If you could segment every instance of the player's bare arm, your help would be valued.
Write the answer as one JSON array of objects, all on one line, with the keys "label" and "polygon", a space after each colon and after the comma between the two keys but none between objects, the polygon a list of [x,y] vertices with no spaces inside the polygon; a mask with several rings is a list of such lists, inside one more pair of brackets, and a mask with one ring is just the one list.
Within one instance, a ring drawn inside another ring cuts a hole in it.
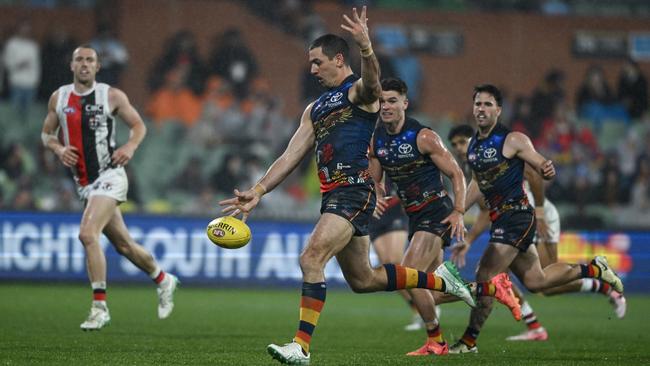
[{"label": "player's bare arm", "polygon": [[472,179],[469,184],[467,188],[466,198],[465,203],[465,209],[466,211],[472,207],[475,203],[479,202],[479,204],[482,202],[484,197],[476,181],[476,177],[474,173],[472,173]]},{"label": "player's bare arm", "polygon": [[345,14],[343,16],[345,24],[341,24],[341,28],[351,33],[352,36],[361,51],[361,77],[350,90],[349,94],[349,98],[351,102],[370,112],[376,112],[379,108],[378,100],[381,92],[381,88],[379,70],[379,64],[370,41],[367,23],[367,11],[366,6],[363,6],[360,16],[357,12],[357,8],[353,8],[352,19]]},{"label": "player's bare arm", "polygon": [[479,214],[476,219],[470,230],[465,237],[464,242],[457,242],[451,249],[451,260],[460,268],[464,267],[466,263],[466,253],[470,250],[471,246],[482,233],[490,227],[491,223],[489,215],[489,210],[482,200],[479,200],[479,205],[480,209]]},{"label": "player's bare arm", "polygon": [[220,201],[219,204],[226,207],[222,209],[222,212],[235,216],[242,213],[244,222],[247,219],[250,213],[257,205],[264,194],[272,190],[276,187],[293,171],[308,152],[312,150],[315,142],[315,136],[312,121],[310,117],[313,102],[305,110],[302,115],[300,124],[282,155],[274,161],[265,174],[255,186],[245,191],[234,190],[235,197]]},{"label": "player's bare arm", "polygon": [[113,115],[117,115],[130,129],[130,134],[129,139],[126,143],[115,150],[112,156],[112,161],[115,166],[124,166],[131,160],[136,150],[146,135],[146,127],[141,117],[135,108],[131,104],[126,94],[122,91],[116,88],[109,88],[109,104],[111,107]]},{"label": "player's bare arm", "polygon": [[543,156],[536,151],[530,139],[525,134],[518,132],[510,132],[506,138],[503,148],[503,154],[506,158],[510,158],[517,156],[532,166],[544,179],[549,180],[555,176],[555,170],[552,161],[543,157]]},{"label": "player's bare arm", "polygon": [[64,146],[59,140],[57,133],[60,126],[56,110],[56,104],[58,97],[58,90],[51,95],[48,104],[48,111],[44,121],[41,136],[44,146],[48,148],[55,153],[55,154],[66,167],[74,167],[79,160],[79,156],[77,148],[73,146]]},{"label": "player's bare arm", "polygon": [[444,223],[449,223],[452,229],[451,236],[456,238],[460,241],[464,241],[464,228],[463,217],[465,210],[466,183],[463,173],[452,154],[447,150],[438,134],[428,129],[423,129],[418,133],[417,140],[417,145],[419,150],[422,154],[427,155],[440,170],[444,174],[451,179],[455,198],[454,208],[451,214],[441,222]]},{"label": "player's bare arm", "polygon": [[537,225],[537,233],[542,241],[547,241],[550,237],[550,229],[545,220],[544,204],[545,200],[545,191],[543,179],[535,169],[528,164],[525,165],[524,175],[529,184],[530,188],[535,204],[535,213]]},{"label": "player's bare arm", "polygon": [[383,180],[384,173],[381,164],[375,155],[373,147],[374,145],[374,136],[370,145],[368,154],[369,160],[369,171],[372,178],[375,183],[376,199],[376,206],[373,214],[377,219],[384,213],[387,206],[387,201],[389,197],[386,197],[386,193],[384,189]]}]

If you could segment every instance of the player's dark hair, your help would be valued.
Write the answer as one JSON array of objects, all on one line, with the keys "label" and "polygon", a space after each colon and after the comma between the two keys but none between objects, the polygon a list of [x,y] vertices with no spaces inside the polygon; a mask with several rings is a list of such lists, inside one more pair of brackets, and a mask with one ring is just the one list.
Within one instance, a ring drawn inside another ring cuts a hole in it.
[{"label": "player's dark hair", "polygon": [[482,84],[474,87],[474,92],[472,98],[473,101],[475,99],[477,94],[484,92],[489,94],[493,96],[498,106],[501,107],[502,105],[502,94],[500,90],[495,86],[490,84]]},{"label": "player's dark hair", "polygon": [[321,36],[315,40],[310,44],[309,49],[310,50],[320,47],[322,47],[323,54],[325,54],[330,60],[334,58],[337,54],[342,54],[345,64],[349,64],[349,55],[350,53],[348,43],[342,38],[336,35],[332,34],[326,34]]},{"label": "player's dark hair", "polygon": [[402,80],[398,78],[387,78],[382,80],[381,81],[381,86],[383,91],[395,91],[404,96],[407,94],[408,90],[406,83]]},{"label": "player's dark hair", "polygon": [[459,136],[463,137],[470,138],[474,136],[474,131],[473,129],[470,125],[464,124],[453,127],[449,132],[448,135],[448,140],[451,141],[454,137]]}]

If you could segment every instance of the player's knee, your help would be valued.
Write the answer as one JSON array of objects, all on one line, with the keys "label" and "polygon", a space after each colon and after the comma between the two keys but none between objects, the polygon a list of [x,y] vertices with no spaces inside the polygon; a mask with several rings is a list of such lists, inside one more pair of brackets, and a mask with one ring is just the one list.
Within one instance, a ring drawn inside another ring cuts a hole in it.
[{"label": "player's knee", "polygon": [[300,266],[303,273],[312,273],[318,271],[323,271],[324,265],[320,259],[319,255],[313,251],[305,251],[300,255],[299,262]]},{"label": "player's knee", "polygon": [[88,246],[93,244],[93,243],[97,242],[97,236],[92,232],[88,230],[81,229],[79,233],[78,238],[84,246]]},{"label": "player's knee", "polygon": [[530,280],[524,280],[523,283],[527,290],[531,292],[532,293],[539,293],[541,292],[545,289],[542,283],[538,281]]}]

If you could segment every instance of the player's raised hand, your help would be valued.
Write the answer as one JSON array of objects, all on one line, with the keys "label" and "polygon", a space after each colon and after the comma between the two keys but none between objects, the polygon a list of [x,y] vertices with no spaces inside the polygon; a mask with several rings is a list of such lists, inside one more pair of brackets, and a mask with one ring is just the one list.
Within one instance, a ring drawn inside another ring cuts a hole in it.
[{"label": "player's raised hand", "polygon": [[466,254],[471,246],[463,241],[460,241],[451,247],[451,259],[454,264],[459,268],[463,268],[466,263]]},{"label": "player's raised hand", "polygon": [[555,175],[555,169],[552,160],[548,159],[550,160],[546,160],[540,167],[540,171],[541,169],[542,176],[545,180],[549,180],[556,176]]},{"label": "player's raised hand", "polygon": [[357,12],[357,8],[352,8],[352,18],[345,14],[344,13],[343,18],[346,24],[341,24],[341,28],[351,33],[352,37],[360,48],[361,50],[366,49],[371,46],[367,23],[367,11],[366,6],[363,5],[360,16]]},{"label": "player's raised hand", "polygon": [[61,162],[67,167],[72,167],[76,165],[79,159],[79,153],[77,148],[73,146],[65,146],[59,150],[58,156]]},{"label": "player's raised hand", "polygon": [[232,216],[236,216],[242,213],[242,221],[246,221],[252,210],[256,207],[260,200],[261,196],[252,188],[242,192],[236,189],[234,191],[235,197],[220,201],[218,205],[227,206],[221,211]]},{"label": "player's raised hand", "polygon": [[440,222],[443,224],[449,224],[451,227],[451,238],[455,238],[460,242],[464,241],[465,229],[464,225],[463,214],[457,210],[453,210],[445,219]]}]

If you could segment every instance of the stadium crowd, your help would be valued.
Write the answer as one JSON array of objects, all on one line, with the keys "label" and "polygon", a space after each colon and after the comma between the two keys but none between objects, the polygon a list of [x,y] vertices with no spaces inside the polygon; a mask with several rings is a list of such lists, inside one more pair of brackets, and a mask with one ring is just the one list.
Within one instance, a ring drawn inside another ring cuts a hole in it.
[{"label": "stadium crowd", "polygon": [[[282,151],[296,127],[298,116],[287,115],[283,107],[287,103],[261,72],[256,59],[236,27],[214,36],[211,49],[199,51],[195,35],[187,29],[170,36],[147,79],[150,95],[147,104],[139,107],[149,127],[149,133],[128,169],[131,183],[126,211],[213,215],[219,199],[230,194],[233,188],[250,186],[263,174],[270,158]],[[540,152],[554,160],[559,175],[547,190],[549,198],[560,205],[566,226],[589,225],[620,225],[643,226],[642,214],[650,213],[650,138],[647,79],[632,59],[621,62],[618,85],[608,85],[599,66],[595,63],[585,70],[584,81],[578,90],[566,90],[563,70],[554,68],[539,77],[539,84],[526,95],[506,95],[503,121],[531,136]],[[55,32],[39,44],[30,33],[30,23],[23,21],[17,24],[15,31],[0,39],[3,52],[0,103],[0,127],[5,131],[0,138],[0,210],[78,211],[80,207],[68,171],[57,164],[56,157],[36,143],[45,110],[45,101],[56,87],[69,82],[66,71],[72,49],[80,42],[64,32]],[[318,214],[319,190],[314,161],[308,160],[275,192],[255,214],[271,218],[312,219]],[[96,36],[89,42],[97,48],[103,65],[97,79],[119,87],[122,72],[128,65],[128,51],[108,23],[98,22]],[[300,6],[285,0],[278,14],[267,15],[268,21],[283,25],[286,32],[307,41],[326,27],[307,2]],[[418,56],[395,50],[395,38],[378,35],[376,48],[382,63],[382,76],[397,76],[417,81],[418,75],[405,75],[402,70],[417,70]],[[469,117],[434,118],[416,110],[417,117],[443,136],[454,125],[469,122]],[[304,100],[320,92],[306,73],[302,86]],[[576,1],[555,1],[560,5],[576,10]],[[118,144],[126,138],[118,126]],[[414,60],[406,67],[400,65],[407,57]],[[251,2],[251,8],[259,10],[260,2]],[[415,95],[414,104],[426,103]]]}]

